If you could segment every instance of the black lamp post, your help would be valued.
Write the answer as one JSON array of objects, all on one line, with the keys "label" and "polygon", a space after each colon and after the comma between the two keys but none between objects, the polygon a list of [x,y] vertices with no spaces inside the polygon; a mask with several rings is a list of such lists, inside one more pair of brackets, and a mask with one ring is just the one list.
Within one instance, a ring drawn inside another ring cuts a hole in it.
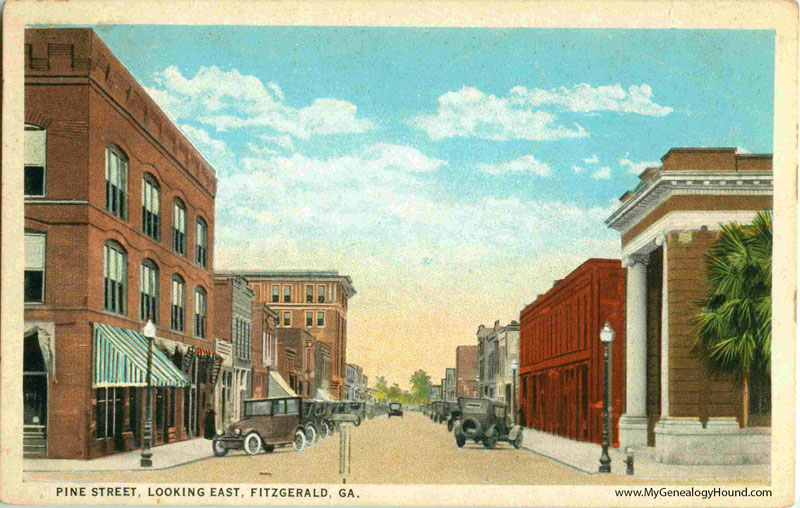
[{"label": "black lamp post", "polygon": [[610,409],[611,374],[610,370],[611,356],[611,345],[615,337],[615,333],[608,322],[606,321],[600,333],[600,339],[604,345],[604,360],[603,415],[602,452],[600,459],[599,473],[611,473],[611,460],[608,453],[610,441],[611,426]]},{"label": "black lamp post", "polygon": [[147,370],[146,375],[146,385],[145,428],[144,427],[143,445],[140,462],[140,467],[152,467],[152,453],[151,451],[152,437],[152,365],[153,343],[156,336],[156,327],[149,318],[143,329],[143,334],[148,340]]}]

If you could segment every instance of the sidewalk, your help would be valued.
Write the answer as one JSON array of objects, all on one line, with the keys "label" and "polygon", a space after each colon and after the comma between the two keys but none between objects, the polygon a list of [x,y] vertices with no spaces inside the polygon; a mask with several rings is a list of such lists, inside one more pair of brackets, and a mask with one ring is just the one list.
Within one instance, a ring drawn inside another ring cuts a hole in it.
[{"label": "sidewalk", "polygon": [[[635,452],[635,478],[659,480],[670,480],[722,481],[736,479],[770,479],[770,465],[670,465],[656,462],[648,450]],[[588,474],[598,474],[599,460],[602,449],[598,444],[573,440],[531,429],[523,429],[524,437],[523,447],[557,462]],[[611,474],[626,476],[625,452],[618,449],[608,449],[611,460]]]},{"label": "sidewalk", "polygon": [[153,468],[142,468],[139,464],[142,450],[137,450],[125,452],[90,460],[46,459],[23,459],[23,471],[29,472],[77,471],[88,472],[117,471],[144,471],[166,469],[205,459],[213,456],[211,441],[203,438],[197,438],[189,440],[151,448]]}]

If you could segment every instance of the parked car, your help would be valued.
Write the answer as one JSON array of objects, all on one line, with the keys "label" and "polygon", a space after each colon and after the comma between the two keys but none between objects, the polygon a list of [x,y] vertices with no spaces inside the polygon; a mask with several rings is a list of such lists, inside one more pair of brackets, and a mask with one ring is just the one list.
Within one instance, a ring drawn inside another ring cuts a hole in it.
[{"label": "parked car", "polygon": [[444,419],[444,401],[436,401],[432,403],[433,407],[432,412],[432,419],[436,424],[441,423]]},{"label": "parked car", "polygon": [[330,403],[332,410],[330,418],[337,427],[342,423],[352,423],[356,426],[359,426],[363,418],[360,414],[361,409],[359,408],[354,409],[353,405],[360,406],[364,406],[360,403],[356,403],[348,401],[335,401]]},{"label": "parked car", "polygon": [[449,401],[445,403],[445,417],[447,424],[447,428],[449,432],[453,430],[455,423],[460,420],[461,416],[461,411],[458,402]]},{"label": "parked car", "polygon": [[488,449],[494,448],[498,441],[505,441],[511,444],[516,448],[521,448],[523,441],[522,427],[518,425],[510,425],[506,417],[506,406],[501,402],[478,398],[459,398],[458,401],[462,419],[454,424],[454,433],[457,446],[462,448],[468,439],[472,439],[476,443],[482,442],[483,446]]},{"label": "parked car", "polygon": [[284,446],[291,445],[295,451],[300,451],[307,446],[307,440],[301,414],[302,400],[298,397],[290,398],[256,399],[243,401],[244,418],[230,425],[224,434],[219,434],[212,439],[212,448],[214,455],[219,457],[224,456],[232,449],[243,450],[250,455],[255,455],[261,451],[272,452],[276,446]]},{"label": "parked car", "polygon": [[403,404],[399,403],[394,402],[396,403],[391,403],[389,404],[389,408],[388,417],[394,416],[398,416],[403,417],[403,412],[402,405]]},{"label": "parked car", "polygon": [[309,446],[313,444],[316,440],[330,436],[333,432],[332,426],[328,420],[328,411],[324,401],[303,401],[302,421]]}]

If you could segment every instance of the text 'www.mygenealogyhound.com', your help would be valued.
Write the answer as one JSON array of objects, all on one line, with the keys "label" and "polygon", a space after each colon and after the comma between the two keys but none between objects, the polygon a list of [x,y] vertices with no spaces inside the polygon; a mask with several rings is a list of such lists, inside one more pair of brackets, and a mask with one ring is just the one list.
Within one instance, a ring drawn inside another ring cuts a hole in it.
[{"label": "text 'www.mygenealogyhound.com'", "polygon": [[772,497],[772,491],[769,489],[753,489],[745,487],[740,489],[728,488],[668,488],[664,487],[660,488],[646,487],[645,488],[625,489],[615,489],[615,495],[618,497],[628,497],[639,498],[643,497],[655,499],[664,498],[700,498],[705,500],[713,498],[736,498],[759,497]]}]

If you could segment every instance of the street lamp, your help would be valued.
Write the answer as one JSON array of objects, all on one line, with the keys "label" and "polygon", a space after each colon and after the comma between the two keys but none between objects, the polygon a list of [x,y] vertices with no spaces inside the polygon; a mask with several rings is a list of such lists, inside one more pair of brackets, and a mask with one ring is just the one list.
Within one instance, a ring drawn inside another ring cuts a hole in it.
[{"label": "street lamp", "polygon": [[610,371],[611,353],[611,345],[615,337],[615,333],[608,322],[606,321],[600,333],[600,339],[604,345],[604,377],[603,400],[603,420],[602,447],[599,470],[600,473],[611,473],[611,460],[608,454],[611,428],[610,407],[611,375]]},{"label": "street lamp", "polygon": [[140,467],[152,467],[152,453],[150,448],[152,443],[152,395],[151,391],[152,377],[152,355],[153,343],[156,336],[156,327],[149,317],[147,322],[144,326],[142,331],[148,342],[147,368],[146,379],[146,394],[145,423],[143,445],[140,462]]},{"label": "street lamp", "polygon": [[516,382],[517,370],[519,365],[518,360],[514,359],[510,364],[512,371],[512,381],[513,385],[512,392],[512,422],[516,425],[518,422],[517,396],[516,393],[517,390],[516,386]]}]

